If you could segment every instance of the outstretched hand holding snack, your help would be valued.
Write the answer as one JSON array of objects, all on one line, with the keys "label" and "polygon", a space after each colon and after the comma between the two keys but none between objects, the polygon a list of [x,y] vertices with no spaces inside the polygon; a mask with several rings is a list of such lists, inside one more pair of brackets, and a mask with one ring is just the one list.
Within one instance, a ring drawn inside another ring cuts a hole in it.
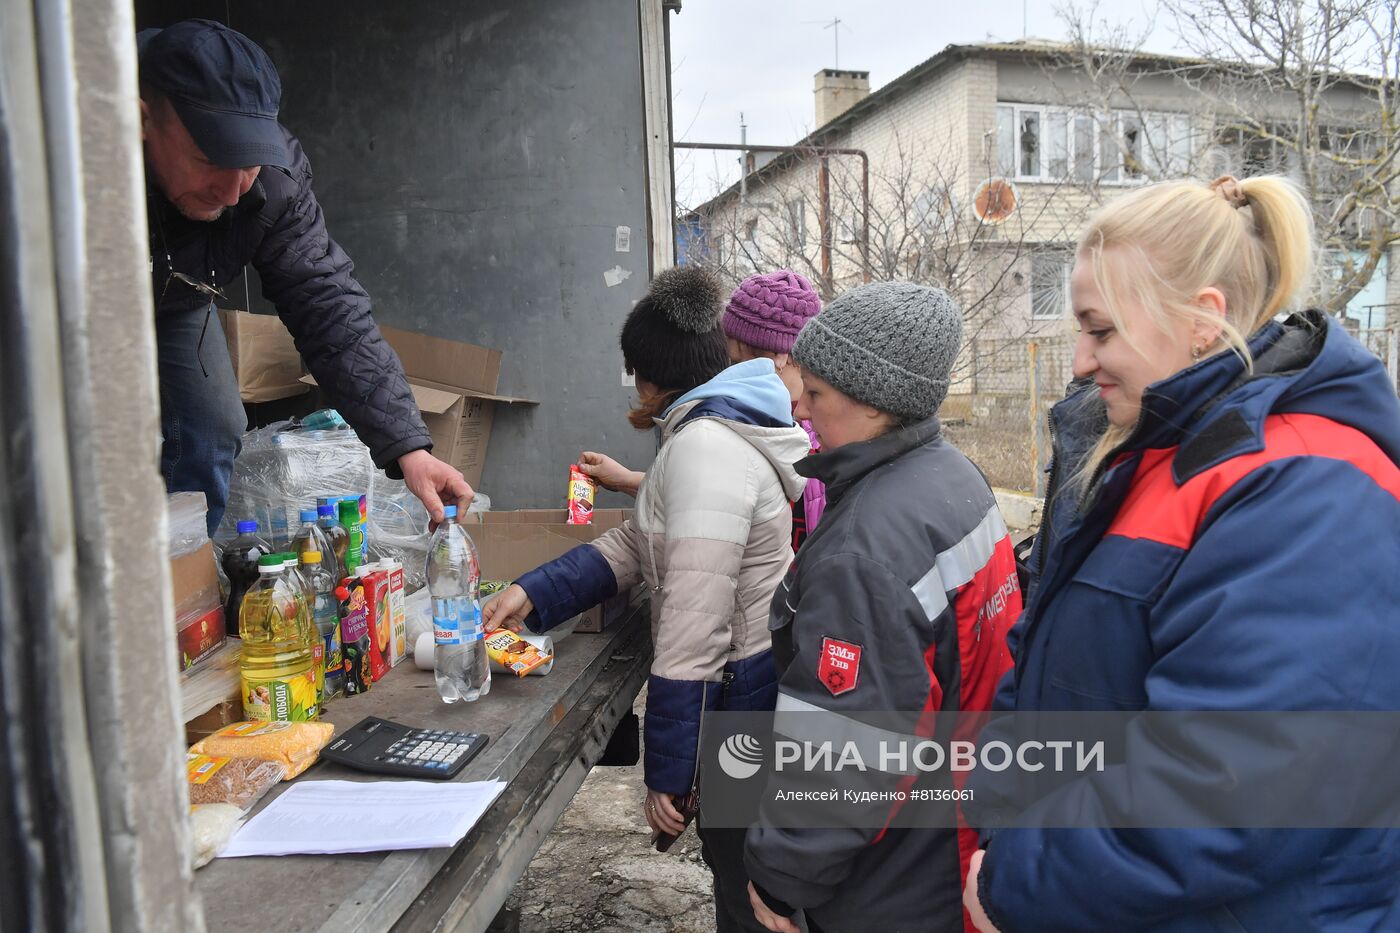
[{"label": "outstretched hand holding snack", "polygon": [[589,476],[606,489],[621,492],[634,497],[646,473],[631,470],[604,454],[585,450],[579,458],[578,465]]},{"label": "outstretched hand holding snack", "polygon": [[518,633],[525,629],[525,620],[533,610],[533,605],[528,595],[519,585],[513,584],[482,607],[483,625],[486,632],[491,632],[503,627]]}]

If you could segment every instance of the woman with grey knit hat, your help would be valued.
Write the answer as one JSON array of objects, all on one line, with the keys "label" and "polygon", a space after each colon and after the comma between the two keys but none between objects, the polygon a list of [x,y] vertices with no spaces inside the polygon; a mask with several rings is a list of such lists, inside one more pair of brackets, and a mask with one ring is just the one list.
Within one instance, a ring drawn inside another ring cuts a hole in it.
[{"label": "woman with grey knit hat", "polygon": [[[769,624],[779,679],[774,731],[820,743],[825,735],[839,747],[860,726],[845,711],[890,712],[905,733],[931,737],[935,715],[947,724],[961,711],[990,709],[998,680],[1012,665],[1004,640],[1021,607],[1011,542],[991,489],[976,467],[942,436],[936,413],[945,396],[961,340],[961,308],[939,289],[905,283],[880,283],[849,290],[805,326],[791,352],[804,375],[796,417],[810,420],[823,449],[795,464],[799,474],[826,482],[828,508],[774,595]],[[802,911],[812,932],[962,930],[962,874],[977,840],[971,830],[902,828],[887,803],[857,815],[843,802],[827,821],[806,819],[801,828],[783,819],[773,793],[765,792],[759,821],[748,831],[745,857],[755,915],[768,930],[797,932],[795,913]],[[859,775],[860,787],[876,800],[894,791],[952,786],[946,775],[927,774],[914,786],[904,774],[872,769]]]}]

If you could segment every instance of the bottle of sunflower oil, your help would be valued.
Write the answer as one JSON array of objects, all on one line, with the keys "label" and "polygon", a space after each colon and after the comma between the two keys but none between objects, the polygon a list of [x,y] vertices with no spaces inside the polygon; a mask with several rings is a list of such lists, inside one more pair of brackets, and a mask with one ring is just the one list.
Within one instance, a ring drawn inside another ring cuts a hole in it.
[{"label": "bottle of sunflower oil", "polygon": [[241,669],[244,719],[265,721],[312,721],[318,718],[319,710],[314,648],[319,641],[314,623],[300,588],[300,581],[291,579],[286,572],[284,554],[270,554],[259,558],[259,577],[244,597],[240,612],[239,626],[242,643]]}]

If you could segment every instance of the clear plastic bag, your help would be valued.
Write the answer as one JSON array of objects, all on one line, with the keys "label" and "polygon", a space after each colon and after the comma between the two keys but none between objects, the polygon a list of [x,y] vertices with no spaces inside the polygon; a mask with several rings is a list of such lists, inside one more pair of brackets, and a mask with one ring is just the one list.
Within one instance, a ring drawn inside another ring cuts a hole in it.
[{"label": "clear plastic bag", "polygon": [[178,492],[167,495],[167,508],[169,528],[170,556],[174,558],[197,551],[208,540],[206,499],[203,492]]},{"label": "clear plastic bag", "polygon": [[192,805],[222,803],[234,806],[245,812],[258,802],[264,794],[283,779],[284,767],[280,762],[248,757],[225,757],[199,753],[192,750],[187,755],[187,774],[189,801]]},{"label": "clear plastic bag", "polygon": [[413,593],[426,585],[425,571],[428,548],[431,538],[427,531],[429,517],[426,509],[401,480],[391,480],[381,472],[377,472],[371,486],[369,502],[368,537],[372,555],[397,559],[404,568],[406,589]]},{"label": "clear plastic bag", "polygon": [[258,520],[260,531],[274,547],[285,547],[298,527],[300,510],[315,507],[318,496],[363,495],[370,491],[373,476],[377,473],[368,450],[351,430],[303,430],[293,421],[281,421],[244,434],[242,451],[235,462],[225,516],[214,540],[219,547],[236,537],[236,522],[247,519]]},{"label": "clear plastic bag", "polygon": [[[318,497],[356,494],[367,496],[368,519],[367,534],[372,556],[396,558],[404,567],[406,585],[410,593],[424,587],[426,558],[430,540],[427,511],[402,480],[392,480],[374,466],[369,451],[351,430],[310,430],[293,420],[278,422],[244,434],[241,453],[235,463],[225,515],[214,541],[217,554],[236,537],[236,523],[245,519],[257,520],[261,534],[276,548],[284,547],[298,527],[300,510],[313,507]],[[489,496],[478,493],[468,511],[490,510]]]},{"label": "clear plastic bag", "polygon": [[230,804],[215,803],[190,806],[191,839],[192,843],[191,862],[194,869],[201,868],[215,857],[230,840],[243,823],[244,811]]}]

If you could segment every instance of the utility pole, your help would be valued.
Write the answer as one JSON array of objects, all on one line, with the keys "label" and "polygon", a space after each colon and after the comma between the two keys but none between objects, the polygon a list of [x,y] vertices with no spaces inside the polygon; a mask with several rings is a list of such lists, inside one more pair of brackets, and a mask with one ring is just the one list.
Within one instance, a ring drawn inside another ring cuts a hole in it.
[{"label": "utility pole", "polygon": [[747,179],[749,171],[748,154],[746,147],[746,133],[747,129],[742,111],[740,117],[740,155],[741,169],[740,192],[740,205],[747,204]]}]

